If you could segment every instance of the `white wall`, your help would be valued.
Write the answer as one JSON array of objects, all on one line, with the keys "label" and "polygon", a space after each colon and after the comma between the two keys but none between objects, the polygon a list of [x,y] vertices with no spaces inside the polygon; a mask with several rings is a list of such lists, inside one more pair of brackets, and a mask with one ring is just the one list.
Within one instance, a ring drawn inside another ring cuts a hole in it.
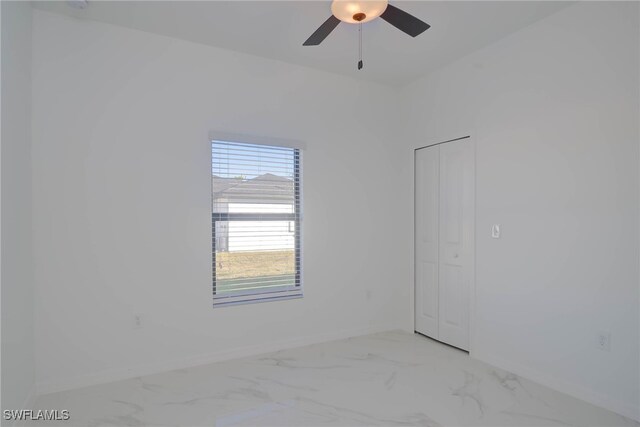
[{"label": "white wall", "polygon": [[[409,269],[403,268],[409,253],[402,235],[383,225],[396,215],[397,204],[389,201],[401,182],[401,152],[395,149],[388,117],[395,106],[395,93],[390,89],[308,69],[127,29],[34,11],[33,122],[34,217],[36,270],[37,378],[43,392],[210,360],[219,357],[400,326],[400,300],[394,288],[411,280]],[[211,261],[210,148],[207,138],[211,130],[303,141],[304,251],[304,299],[212,309]],[[132,330],[133,314],[142,313],[144,327]]]},{"label": "white wall", "polygon": [[[412,148],[470,134],[477,146],[477,250],[476,307],[472,355],[625,414],[639,417],[638,287],[639,155],[639,24],[638,3],[585,3],[571,6],[404,88],[404,123],[407,128],[406,170],[411,170]],[[598,330],[611,331],[611,352],[604,352],[594,348]],[[502,225],[502,239],[491,239],[490,232],[493,223]],[[407,287],[406,312],[411,310],[412,287]],[[406,187],[411,186],[411,172],[406,174]],[[411,314],[404,319],[411,326]]]},{"label": "white wall", "polygon": [[34,383],[34,292],[31,235],[31,116],[30,112],[31,96],[31,8],[29,3],[2,1],[0,5],[1,11],[1,90],[2,94],[1,119],[1,226],[2,230],[1,255],[1,310],[2,408],[21,409],[32,395]]}]

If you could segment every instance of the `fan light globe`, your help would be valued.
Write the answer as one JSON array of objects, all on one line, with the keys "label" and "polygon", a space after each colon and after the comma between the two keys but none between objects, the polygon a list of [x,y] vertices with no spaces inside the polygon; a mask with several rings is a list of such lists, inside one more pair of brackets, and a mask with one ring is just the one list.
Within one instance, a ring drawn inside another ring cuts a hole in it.
[{"label": "fan light globe", "polygon": [[360,1],[342,0],[333,0],[331,7],[332,12],[334,16],[344,22],[355,24],[368,22],[380,16],[386,9],[388,4],[388,0],[364,0]]}]

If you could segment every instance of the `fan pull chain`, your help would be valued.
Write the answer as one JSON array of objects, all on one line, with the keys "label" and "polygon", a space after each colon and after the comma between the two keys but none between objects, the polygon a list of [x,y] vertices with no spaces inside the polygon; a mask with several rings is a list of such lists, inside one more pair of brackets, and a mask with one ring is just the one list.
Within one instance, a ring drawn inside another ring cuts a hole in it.
[{"label": "fan pull chain", "polygon": [[359,23],[359,55],[358,70],[362,69],[363,68],[362,53],[362,23]]}]

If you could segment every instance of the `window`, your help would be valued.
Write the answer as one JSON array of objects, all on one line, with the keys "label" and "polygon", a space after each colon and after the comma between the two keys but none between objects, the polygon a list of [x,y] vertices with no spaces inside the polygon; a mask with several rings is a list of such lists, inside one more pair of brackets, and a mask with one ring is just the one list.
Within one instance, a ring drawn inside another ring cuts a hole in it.
[{"label": "window", "polygon": [[212,207],[213,283],[214,306],[219,306],[294,298],[302,296],[301,281],[301,170],[299,149],[282,147],[212,140]]}]

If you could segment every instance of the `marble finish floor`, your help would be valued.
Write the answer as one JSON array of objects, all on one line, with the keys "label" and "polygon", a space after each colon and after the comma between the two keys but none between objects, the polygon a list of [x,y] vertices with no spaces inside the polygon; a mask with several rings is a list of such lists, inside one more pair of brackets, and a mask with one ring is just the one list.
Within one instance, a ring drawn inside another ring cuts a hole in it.
[{"label": "marble finish floor", "polygon": [[467,354],[416,334],[401,332],[387,332],[314,345],[267,354],[41,396],[37,401],[35,409],[69,409],[71,417],[68,421],[39,422],[35,425],[106,426],[428,426],[640,426],[633,421],[470,358]]}]

